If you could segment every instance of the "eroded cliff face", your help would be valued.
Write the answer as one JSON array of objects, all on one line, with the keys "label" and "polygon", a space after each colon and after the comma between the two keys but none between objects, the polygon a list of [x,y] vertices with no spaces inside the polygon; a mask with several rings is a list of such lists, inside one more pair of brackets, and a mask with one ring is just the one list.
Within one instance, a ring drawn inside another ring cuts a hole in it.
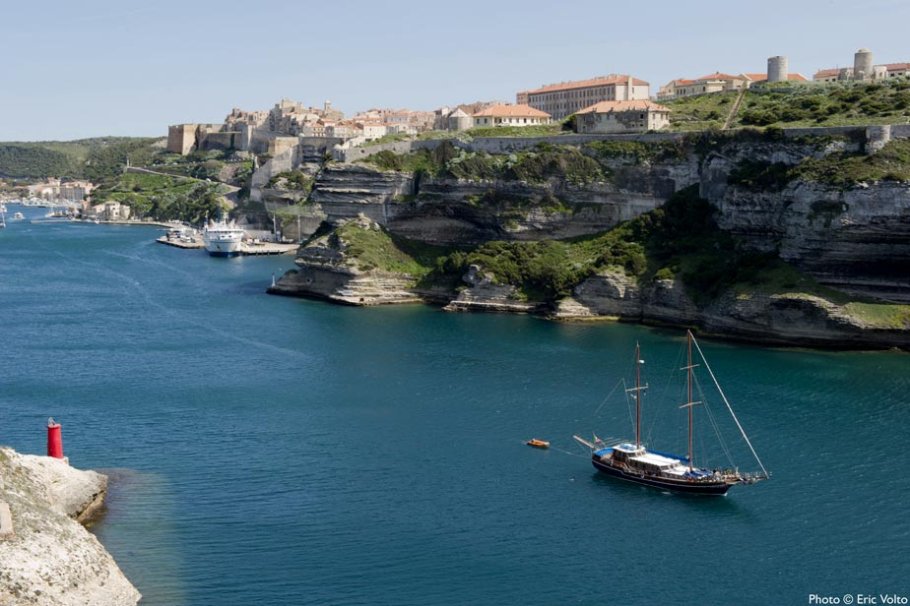
[{"label": "eroded cliff face", "polygon": [[609,182],[574,184],[558,180],[541,183],[434,178],[402,172],[382,172],[361,164],[330,164],[320,172],[307,203],[313,214],[323,216],[330,224],[364,215],[399,236],[436,245],[474,245],[491,240],[530,240],[567,238],[601,232],[662,205],[672,193],[698,182],[698,164],[696,156],[676,158],[659,163],[634,163],[628,158],[618,158],[611,164]]},{"label": "eroded cliff face", "polygon": [[910,302],[910,184],[882,182],[842,190],[816,183],[796,182],[779,192],[760,193],[744,191],[740,188],[726,187],[721,195],[711,200],[719,209],[718,224],[758,249],[778,251],[782,259],[791,262],[823,283],[844,291],[868,295],[887,300]]},{"label": "eroded cliff face", "polygon": [[13,536],[0,539],[0,604],[12,606],[38,605],[57,606],[124,606],[137,604],[141,596],[125,577],[109,554],[94,536],[78,522],[100,504],[107,487],[107,477],[91,471],[78,470],[57,459],[20,454],[8,448],[0,448],[0,498],[8,503],[12,514]]},{"label": "eroded cliff face", "polygon": [[[794,180],[779,188],[756,190],[732,184],[730,176],[744,160],[794,166],[808,159],[859,149],[855,140],[735,140],[654,160],[621,157],[600,161],[606,180],[580,185],[554,179],[544,182],[459,180],[407,173],[378,171],[363,165],[330,165],[321,172],[308,202],[333,226],[361,217],[394,235],[429,244],[470,248],[491,240],[530,240],[561,239],[600,233],[658,207],[679,190],[692,185],[717,209],[715,221],[750,248],[775,253],[827,286],[885,301],[910,302],[910,183],[875,182],[842,189],[814,181]],[[885,325],[864,321],[841,304],[807,294],[726,293],[707,306],[695,305],[678,280],[655,280],[642,285],[619,270],[606,270],[577,284],[571,297],[549,304],[527,300],[515,285],[499,284],[479,266],[466,273],[461,288],[420,288],[415,276],[359,267],[343,242],[328,235],[300,247],[296,269],[280,280],[273,293],[321,297],[355,305],[433,300],[451,311],[475,310],[546,314],[560,319],[605,318],[700,327],[704,331],[763,342],[853,347],[908,347],[908,327],[902,318]]]},{"label": "eroded cliff face", "polygon": [[[349,242],[336,230],[310,242],[301,248],[295,261],[299,269],[288,271],[268,292],[275,294],[320,298],[339,303],[354,305],[374,305],[419,302],[423,299],[413,291],[417,281],[413,276],[403,273],[386,271],[371,267],[365,267],[363,261],[355,255],[349,254]],[[360,228],[367,230],[380,230],[379,224],[363,215],[354,218],[340,221],[339,226],[352,221]]]},{"label": "eroded cliff face", "polygon": [[799,293],[770,294],[761,292],[739,293],[729,291],[706,306],[700,307],[689,297],[683,284],[677,280],[657,280],[642,286],[637,279],[617,269],[611,269],[586,279],[574,289],[572,296],[560,301],[552,315],[553,319],[570,320],[613,319],[627,321],[696,327],[707,334],[770,344],[801,345],[840,348],[910,348],[910,327],[885,327],[859,318],[844,306],[820,297]]}]

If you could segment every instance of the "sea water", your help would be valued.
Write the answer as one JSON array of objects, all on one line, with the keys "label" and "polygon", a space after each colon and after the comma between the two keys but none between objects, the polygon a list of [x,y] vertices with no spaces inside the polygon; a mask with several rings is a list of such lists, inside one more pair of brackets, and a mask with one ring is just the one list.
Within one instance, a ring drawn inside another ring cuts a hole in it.
[{"label": "sea water", "polygon": [[[425,305],[363,309],[265,295],[272,276],[294,266],[291,257],[219,259],[154,243],[155,228],[25,221],[0,231],[0,441],[23,452],[44,453],[47,416],[62,422],[65,452],[75,467],[105,470],[112,478],[105,516],[92,528],[150,605],[423,604],[805,604],[813,596],[890,593],[907,596],[910,555],[910,356],[896,352],[837,353],[701,342],[706,355],[772,479],[752,486],[736,486],[723,498],[679,497],[600,476],[571,435],[631,438],[631,410],[623,394],[630,385],[634,344],[640,341],[644,360],[643,436],[652,448],[686,454],[681,331],[659,331],[623,324],[557,324],[525,316],[450,314]],[[710,467],[729,466],[715,437],[712,418],[741,471],[759,470],[701,366],[698,385],[711,409],[696,408],[696,461]],[[532,436],[552,441],[548,452],[523,445]]]}]

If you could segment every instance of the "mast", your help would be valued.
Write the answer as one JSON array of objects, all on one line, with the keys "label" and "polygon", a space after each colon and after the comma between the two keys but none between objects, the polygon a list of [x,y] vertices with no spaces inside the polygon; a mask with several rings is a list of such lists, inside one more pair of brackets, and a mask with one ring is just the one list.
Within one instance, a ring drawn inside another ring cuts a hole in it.
[{"label": "mast", "polygon": [[693,402],[692,398],[693,394],[693,388],[692,383],[693,376],[692,353],[692,335],[691,331],[687,331],[687,393],[688,415],[688,455],[690,471],[692,470],[693,462]]},{"label": "mast", "polygon": [[642,392],[648,388],[647,384],[641,385],[641,374],[640,370],[641,366],[644,362],[640,356],[640,345],[636,341],[635,354],[635,387],[624,390],[627,393],[634,393],[636,404],[635,435],[635,442],[636,448],[641,447],[641,398]]},{"label": "mast", "polygon": [[636,400],[636,448],[641,446],[640,437],[641,413],[641,392],[640,369],[641,365],[640,346],[638,342],[636,342],[635,356],[636,378],[635,394]]},{"label": "mast", "polygon": [[690,472],[693,468],[693,459],[694,455],[693,448],[693,430],[694,420],[693,407],[702,402],[693,400],[693,389],[694,383],[693,370],[697,365],[692,362],[692,346],[694,338],[691,331],[687,330],[687,365],[680,370],[687,370],[687,402],[679,408],[688,408],[688,445],[687,454]]}]

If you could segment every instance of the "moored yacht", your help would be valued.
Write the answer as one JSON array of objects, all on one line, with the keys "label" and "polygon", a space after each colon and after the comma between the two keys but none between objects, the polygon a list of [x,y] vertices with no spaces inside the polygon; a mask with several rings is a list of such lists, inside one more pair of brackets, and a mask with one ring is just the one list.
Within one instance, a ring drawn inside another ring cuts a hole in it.
[{"label": "moored yacht", "polygon": [[[641,366],[640,347],[636,344],[635,352],[635,386],[625,391],[635,400],[635,441],[619,441],[611,445],[596,437],[591,442],[574,435],[575,440],[591,449],[593,466],[599,471],[615,478],[674,492],[703,495],[724,495],[735,484],[750,484],[769,478],[769,474],[762,464],[725,396],[719,386],[692,334],[687,331],[687,365],[680,370],[686,371],[687,401],[678,407],[685,410],[688,421],[688,448],[685,456],[648,449],[643,442],[641,434],[642,407],[641,403],[643,392],[649,387],[641,382]],[[757,473],[742,473],[736,468],[712,469],[694,465],[693,432],[694,406],[707,404],[703,401],[694,400],[695,379],[692,371],[699,365],[693,363],[693,345],[697,350],[703,363],[761,470]]]}]

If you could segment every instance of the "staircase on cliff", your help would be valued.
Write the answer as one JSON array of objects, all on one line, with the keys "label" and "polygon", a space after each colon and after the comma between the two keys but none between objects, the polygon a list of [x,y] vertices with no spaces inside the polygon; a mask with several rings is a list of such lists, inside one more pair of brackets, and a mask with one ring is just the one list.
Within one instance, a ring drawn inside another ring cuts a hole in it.
[{"label": "staircase on cliff", "polygon": [[722,127],[722,130],[727,130],[733,122],[740,108],[747,89],[742,87],[734,102]]}]

